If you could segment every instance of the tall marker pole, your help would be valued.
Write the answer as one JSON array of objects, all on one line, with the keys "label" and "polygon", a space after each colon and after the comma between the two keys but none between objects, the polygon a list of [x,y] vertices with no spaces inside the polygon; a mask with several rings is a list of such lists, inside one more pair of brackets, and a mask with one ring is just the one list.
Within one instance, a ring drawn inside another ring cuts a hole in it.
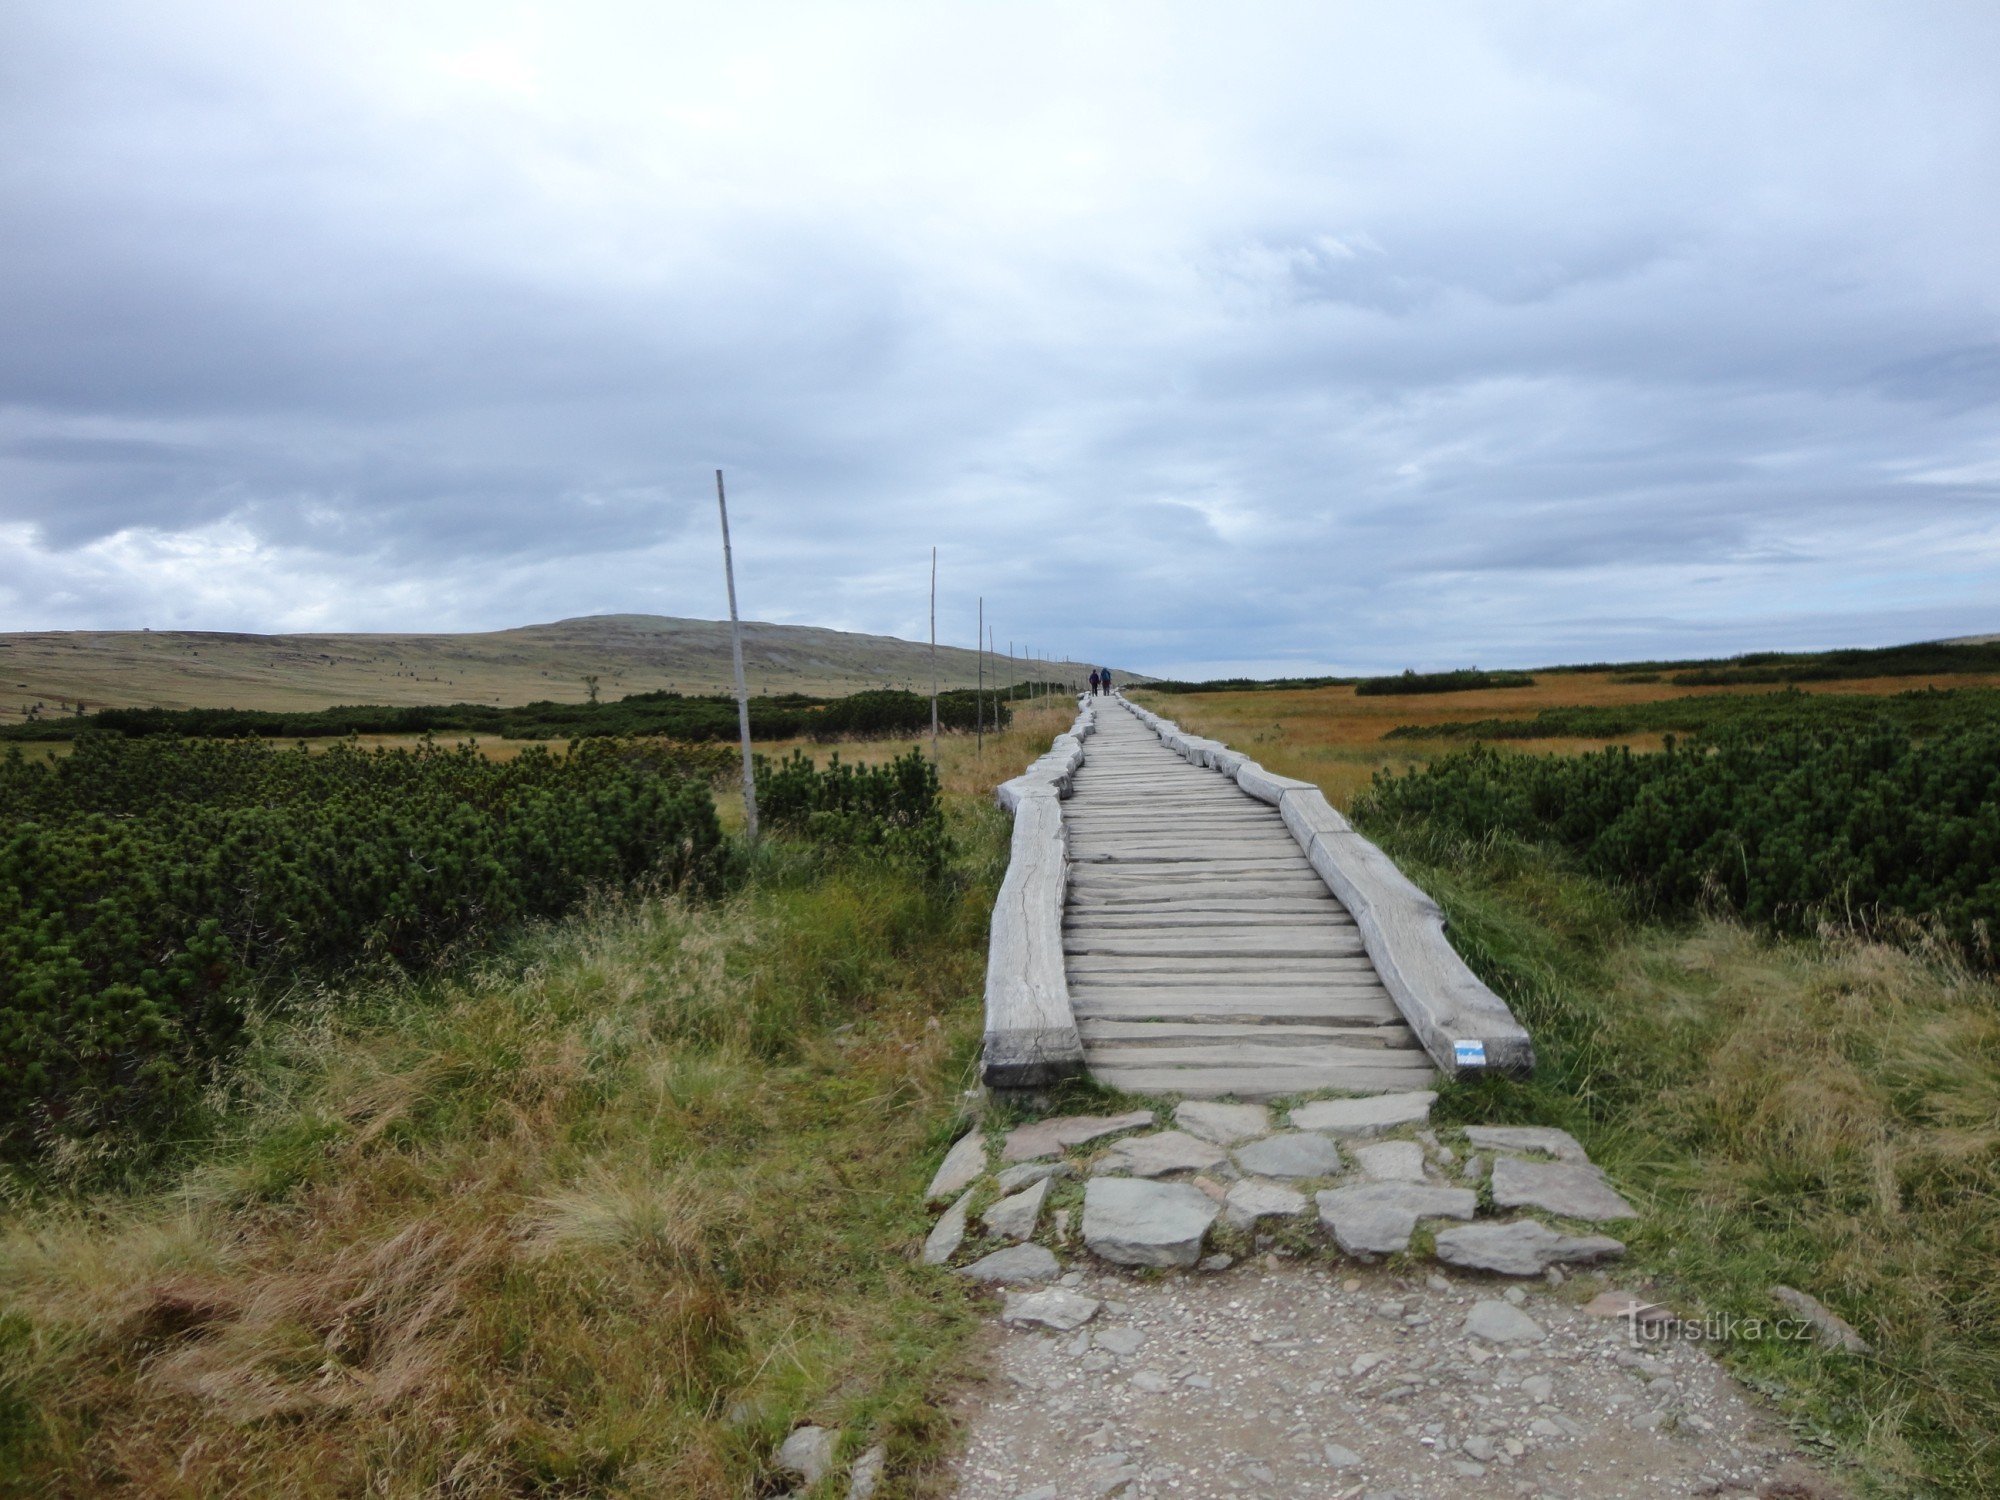
[{"label": "tall marker pole", "polygon": [[939,734],[936,623],[936,597],[937,551],[935,545],[932,549],[930,602],[931,722],[931,744],[933,763],[938,761],[938,738]]},{"label": "tall marker pole", "polygon": [[976,753],[983,756],[983,739],[984,665],[985,661],[984,640],[983,596],[979,596],[978,606],[978,672],[975,705],[976,727]]},{"label": "tall marker pole", "polygon": [[737,698],[743,769],[743,785],[747,838],[754,844],[759,835],[748,700],[727,513],[723,471],[719,467],[715,473],[724,552],[730,619],[735,688]]}]

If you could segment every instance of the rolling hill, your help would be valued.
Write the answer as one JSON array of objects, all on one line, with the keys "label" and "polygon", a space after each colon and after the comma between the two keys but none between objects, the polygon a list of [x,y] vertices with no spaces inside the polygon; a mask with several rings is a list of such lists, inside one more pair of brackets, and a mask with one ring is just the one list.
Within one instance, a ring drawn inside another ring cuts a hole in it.
[{"label": "rolling hill", "polygon": [[[405,705],[461,702],[512,705],[541,700],[580,702],[589,696],[584,677],[595,674],[605,700],[645,691],[723,692],[731,688],[728,622],[641,615],[603,615],[484,633],[267,635],[188,631],[31,632],[0,635],[0,724],[22,721],[27,707],[40,702],[46,715],[81,701],[93,710],[105,707],[221,707],[297,710],[363,703]],[[744,622],[746,673],[752,693],[833,695],[884,686],[926,690],[932,679],[928,644],[808,626]],[[971,686],[978,672],[977,652],[940,644],[936,652],[940,687]],[[1000,660],[1001,680],[1026,678],[1032,667]]]}]

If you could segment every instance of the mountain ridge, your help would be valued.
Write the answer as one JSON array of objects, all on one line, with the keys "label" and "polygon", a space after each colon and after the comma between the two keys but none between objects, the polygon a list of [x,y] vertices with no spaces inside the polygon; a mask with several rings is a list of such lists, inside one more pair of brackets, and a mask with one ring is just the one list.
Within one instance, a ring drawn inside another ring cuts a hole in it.
[{"label": "mountain ridge", "polygon": [[[642,614],[584,615],[485,632],[234,632],[193,630],[49,631],[0,633],[0,723],[20,722],[36,703],[44,715],[86,707],[237,708],[296,710],[366,703],[405,705],[462,702],[511,705],[540,700],[580,703],[589,697],[591,676],[605,700],[647,691],[731,692],[729,622]],[[745,669],[752,694],[798,692],[827,697],[882,686],[927,691],[931,681],[931,646],[893,636],[764,621],[743,621]],[[972,686],[979,678],[979,652],[940,643],[935,651],[940,688]],[[986,656],[987,681],[1021,681],[1040,670],[1027,659]],[[1047,675],[1062,681],[1089,673],[1089,664],[1056,665]]]}]

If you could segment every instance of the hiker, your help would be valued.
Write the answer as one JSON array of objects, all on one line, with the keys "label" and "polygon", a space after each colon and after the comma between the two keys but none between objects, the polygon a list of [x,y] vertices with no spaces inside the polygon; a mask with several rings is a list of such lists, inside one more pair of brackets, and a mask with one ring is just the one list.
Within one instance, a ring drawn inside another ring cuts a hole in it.
[{"label": "hiker", "polygon": [[1089,675],[1090,694],[1094,696],[1100,692],[1100,673],[1094,668]]},{"label": "hiker", "polygon": [[1108,695],[1113,690],[1110,669],[1101,669],[1100,678],[1103,692]]}]

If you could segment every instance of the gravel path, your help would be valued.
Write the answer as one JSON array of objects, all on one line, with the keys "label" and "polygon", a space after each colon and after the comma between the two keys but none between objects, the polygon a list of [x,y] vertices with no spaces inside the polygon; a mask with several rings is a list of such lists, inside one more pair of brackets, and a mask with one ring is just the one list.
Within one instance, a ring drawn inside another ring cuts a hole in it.
[{"label": "gravel path", "polygon": [[996,1322],[993,1386],[966,1399],[967,1439],[955,1469],[956,1493],[986,1500],[1082,1500],[1086,1497],[1200,1496],[1431,1497],[1478,1495],[1577,1497],[1744,1495],[1831,1497],[1846,1493],[1804,1464],[1791,1440],[1705,1353],[1685,1343],[1635,1348],[1625,1318],[1587,1315],[1578,1303],[1616,1279],[1587,1276],[1557,1288],[1460,1275],[1399,1276],[1381,1268],[1305,1264],[1267,1255],[1219,1272],[1129,1273],[1090,1262],[1061,1277],[1062,1293],[1005,1293],[1012,1317],[1087,1318],[1072,1330]]}]

